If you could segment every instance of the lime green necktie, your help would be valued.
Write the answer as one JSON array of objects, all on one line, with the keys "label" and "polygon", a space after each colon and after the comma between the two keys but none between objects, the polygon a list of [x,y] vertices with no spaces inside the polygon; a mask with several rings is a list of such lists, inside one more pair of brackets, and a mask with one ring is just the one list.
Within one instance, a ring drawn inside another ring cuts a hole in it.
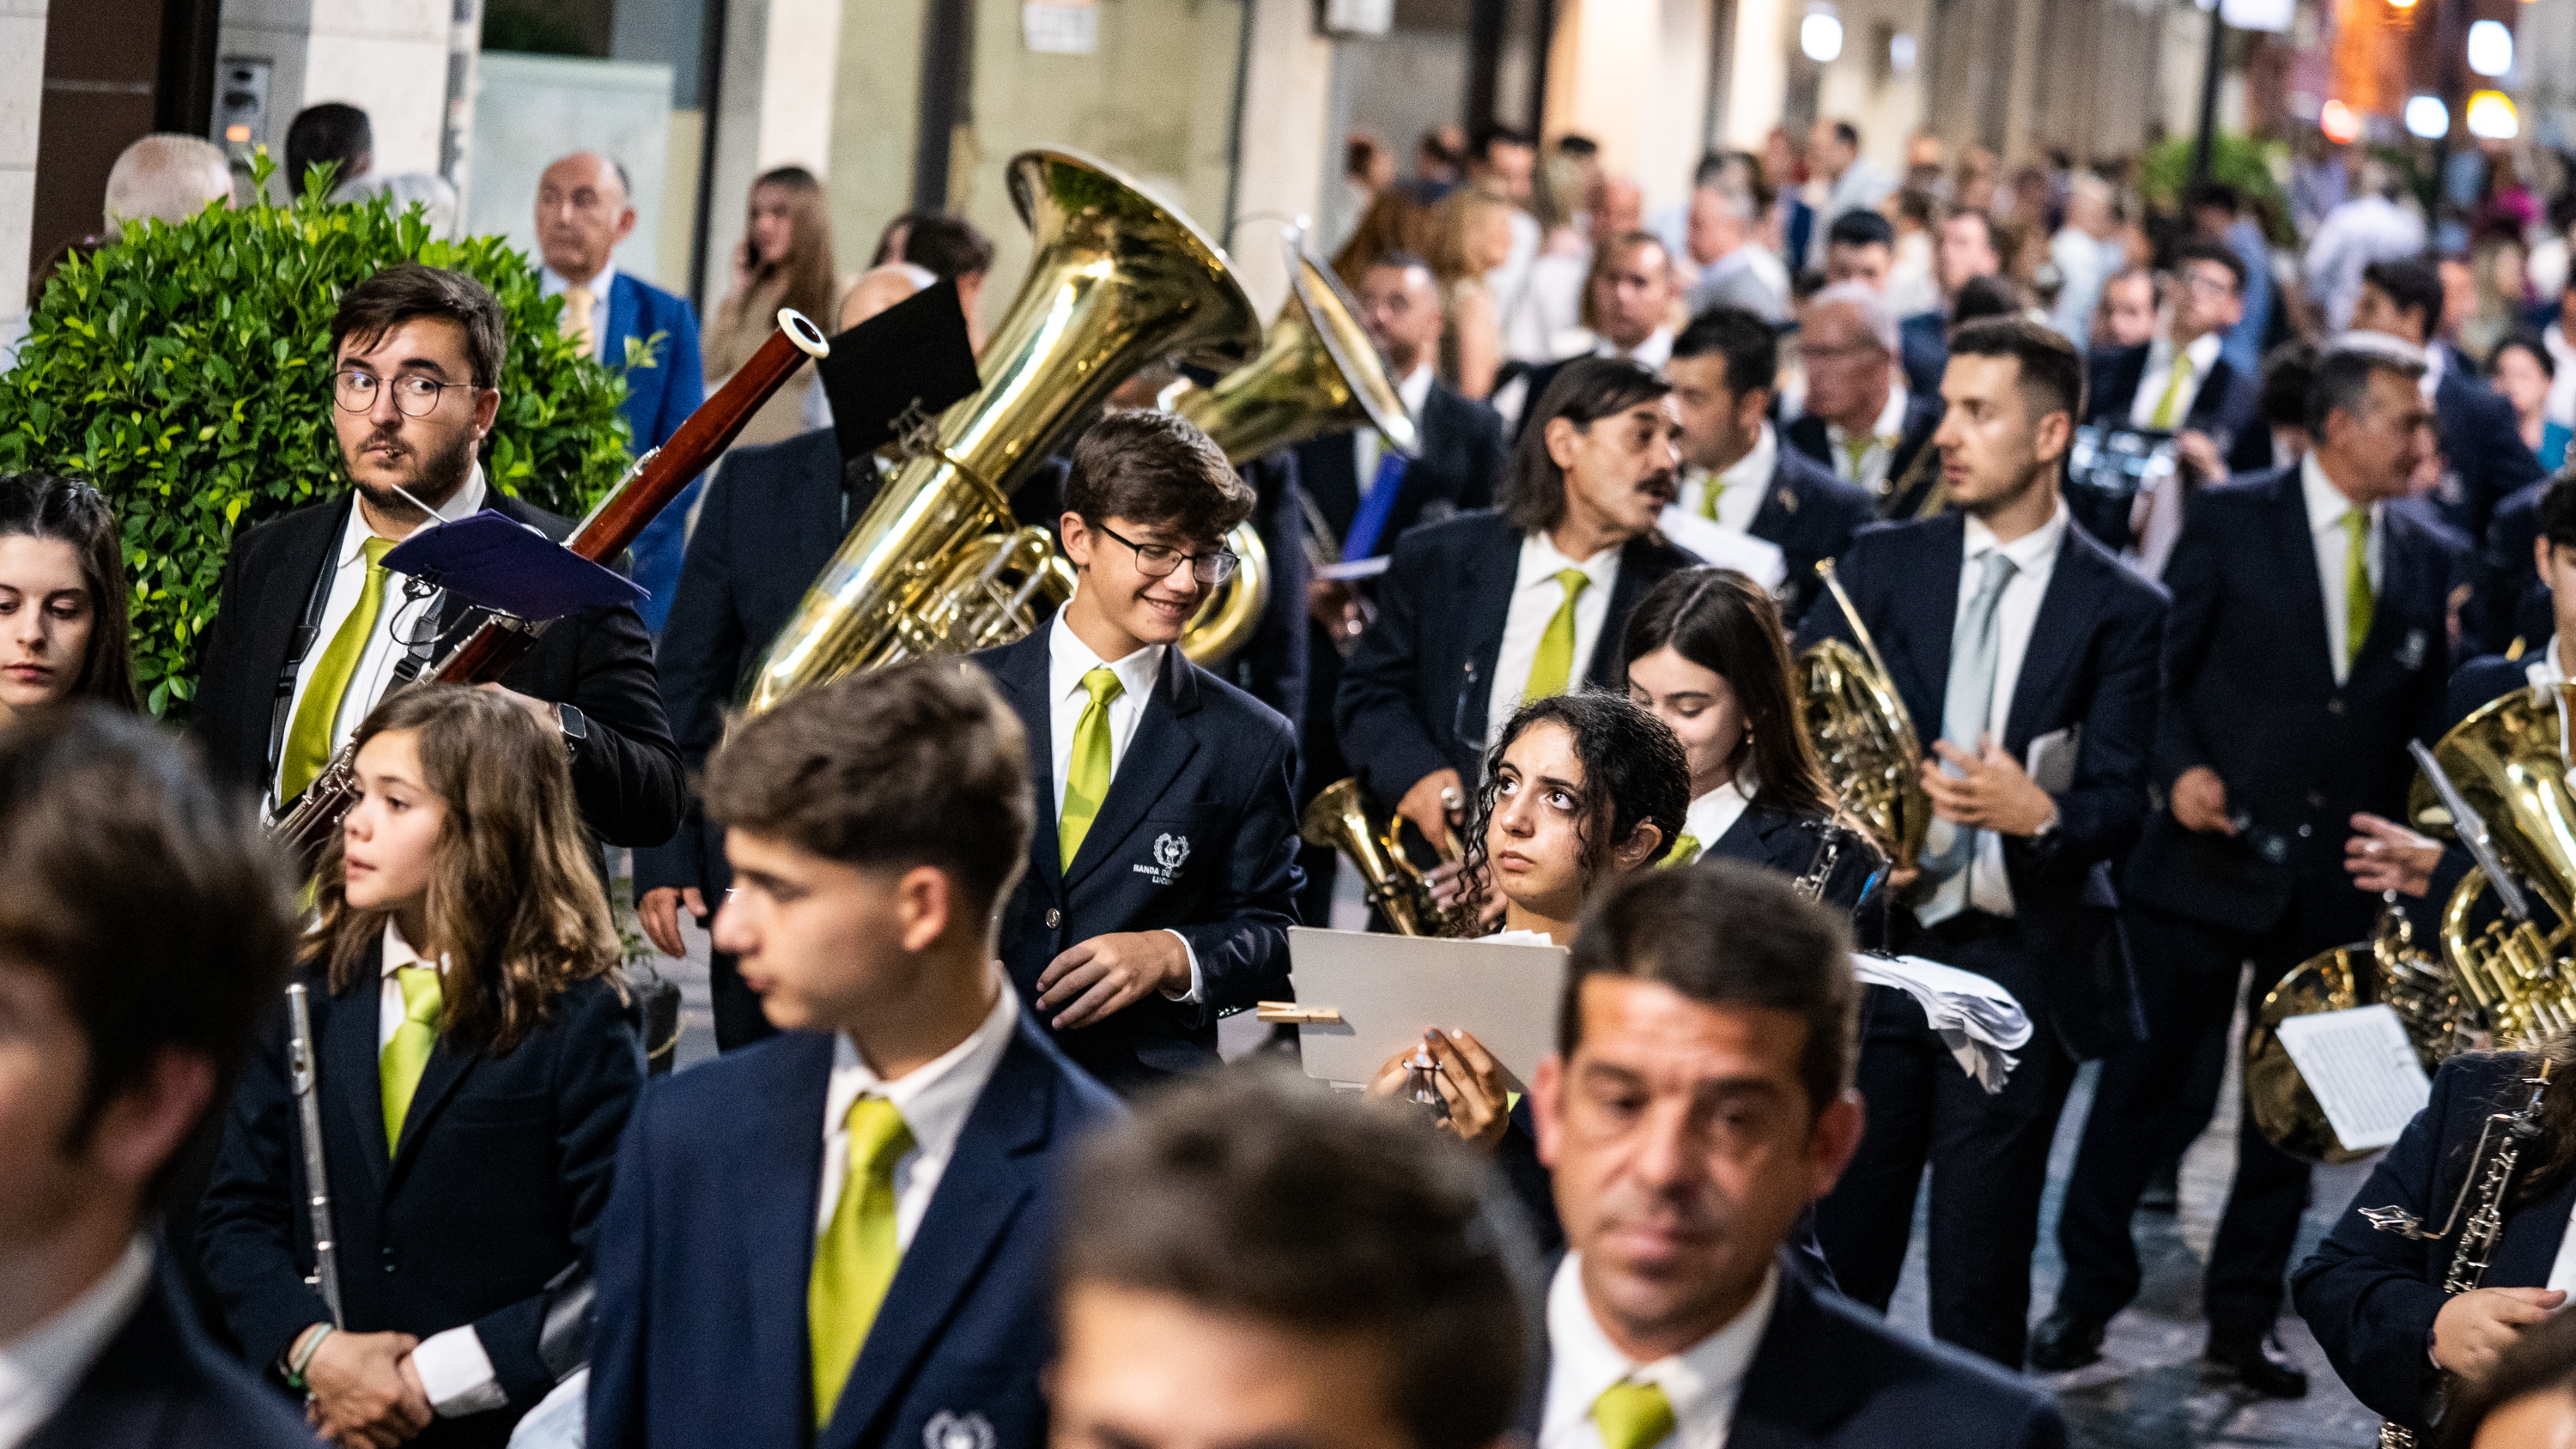
[{"label": "lime green necktie", "polygon": [[2367,561],[2367,543],[2370,520],[2366,510],[2353,509],[2344,514],[2343,523],[2347,535],[2345,604],[2347,632],[2345,649],[2347,668],[2356,660],[2372,625],[2375,603]]},{"label": "lime green necktie", "polygon": [[2169,371],[2169,380],[2150,417],[2149,427],[2160,430],[2170,430],[2175,427],[2183,390],[2193,375],[2193,364],[2186,353],[2178,352],[2174,355]]},{"label": "lime green necktie", "polygon": [[900,1263],[894,1169],[914,1140],[898,1108],[886,1098],[864,1095],[853,1102],[845,1119],[848,1136],[848,1172],[828,1225],[816,1245],[809,1290],[809,1329],[816,1426],[826,1426]]},{"label": "lime green necktie", "polygon": [[1678,1424],[1665,1389],[1651,1382],[1622,1382],[1604,1391],[1594,1402],[1591,1413],[1604,1449],[1650,1449],[1672,1434]]},{"label": "lime green necktie", "polygon": [[1083,676],[1081,682],[1090,697],[1075,726],[1059,824],[1061,868],[1069,869],[1090,826],[1098,814],[1114,772],[1108,708],[1124,690],[1117,673],[1106,667],[1095,667]]},{"label": "lime green necktie", "polygon": [[281,803],[297,798],[330,760],[339,707],[380,612],[387,572],[381,562],[395,541],[372,536],[363,541],[366,568],[359,599],[317,663],[292,720],[283,756],[279,796]]},{"label": "lime green necktie", "polygon": [[1533,701],[1565,693],[1571,681],[1576,641],[1576,603],[1591,580],[1580,569],[1562,569],[1554,576],[1565,592],[1563,601],[1548,622],[1541,637],[1523,695],[1523,701]]},{"label": "lime green necktie", "polygon": [[1711,472],[1704,475],[1702,481],[1703,487],[1700,512],[1705,519],[1714,522],[1720,519],[1719,503],[1725,487],[1719,474]]},{"label": "lime green necktie", "polygon": [[1873,435],[1855,434],[1846,437],[1843,444],[1847,460],[1846,479],[1857,482],[1860,478],[1864,460],[1879,440]]},{"label": "lime green necktie", "polygon": [[418,1084],[435,1045],[443,1009],[443,990],[439,972],[432,967],[398,967],[395,974],[404,1005],[404,1018],[380,1054],[380,1087],[389,1157],[396,1147]]},{"label": "lime green necktie", "polygon": [[1670,851],[1658,864],[1658,868],[1671,868],[1689,865],[1699,857],[1701,845],[1694,835],[1684,832],[1677,836]]}]

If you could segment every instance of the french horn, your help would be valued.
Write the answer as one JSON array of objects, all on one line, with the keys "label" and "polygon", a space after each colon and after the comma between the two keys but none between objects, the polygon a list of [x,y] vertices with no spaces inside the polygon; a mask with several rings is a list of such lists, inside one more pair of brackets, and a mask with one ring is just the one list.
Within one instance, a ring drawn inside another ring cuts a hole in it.
[{"label": "french horn", "polygon": [[1821,639],[1801,654],[1807,729],[1838,799],[1887,849],[1896,869],[1917,866],[1932,818],[1929,798],[1921,783],[1923,754],[1912,719],[1871,636],[1837,578],[1832,560],[1823,560],[1816,569],[1851,627],[1858,647],[1837,638]]}]

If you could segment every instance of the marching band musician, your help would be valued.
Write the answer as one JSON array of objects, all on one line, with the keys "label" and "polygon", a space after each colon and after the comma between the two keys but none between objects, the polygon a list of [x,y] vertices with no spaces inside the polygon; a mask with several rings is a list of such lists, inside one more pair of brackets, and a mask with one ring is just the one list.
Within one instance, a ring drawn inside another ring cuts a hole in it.
[{"label": "marching band musician", "polygon": [[1032,837],[1029,868],[1003,907],[999,950],[1015,984],[1067,1055],[1114,1090],[1133,1092],[1175,1074],[1216,1064],[1217,1017],[1287,995],[1287,927],[1296,920],[1295,736],[1286,718],[1190,662],[1177,645],[1200,604],[1239,564],[1221,540],[1253,510],[1254,494],[1197,426],[1169,412],[1110,412],[1075,445],[1059,532],[1081,583],[1050,624],[1016,643],[975,655],[1024,724],[1030,765],[1053,825]]},{"label": "marching band musician", "polygon": [[[485,507],[562,540],[573,525],[491,488],[476,458],[498,415],[505,339],[500,305],[482,284],[462,273],[406,263],[385,270],[344,293],[330,331],[335,367],[328,405],[351,494],[303,508],[235,538],[224,568],[218,613],[207,634],[190,726],[219,777],[265,793],[280,808],[297,799],[381,698],[425,664],[431,638],[450,644],[464,635],[470,606],[384,569],[381,557],[426,522],[462,519]],[[681,769],[656,686],[651,646],[635,607],[620,603],[559,619],[494,688],[531,713],[568,751],[580,817],[597,838],[611,845],[658,846],[678,825],[683,794]]]},{"label": "marching band musician", "polygon": [[[2298,465],[2196,492],[2163,579],[2175,599],[2151,768],[2158,799],[2122,877],[2122,930],[2144,972],[2145,1039],[2104,1064],[2058,1229],[2067,1269],[2056,1307],[2035,1333],[2033,1363],[2056,1372],[2093,1360],[2106,1322],[2134,1297],[2141,1279],[2129,1221],[2149,1175],[2202,1132],[2218,1099],[2219,1073],[2192,1067],[2211,1038],[2225,1039],[2243,963],[2252,958],[2255,999],[2301,960],[2369,933],[2378,903],[2346,878],[2342,840],[2356,812],[2397,817],[2414,771],[2406,741],[2438,739],[2448,648],[2446,604],[2453,559],[2436,530],[2397,506],[2433,448],[2433,411],[2420,392],[2421,354],[2383,338],[2331,349],[2318,360],[2307,407],[2314,450]],[[2269,1347],[2310,1176],[2306,1165],[2275,1148],[2244,1113],[2234,1178],[2207,1272],[2208,1361],[2262,1395],[2300,1397],[2306,1377]]]},{"label": "marching band musician", "polygon": [[[2562,1036],[2537,1053],[2463,1053],[2442,1064],[2429,1101],[2374,1168],[2334,1227],[2292,1277],[2295,1304],[2340,1377],[2361,1402],[2397,1425],[2422,1434],[2442,1418],[2446,1376],[2473,1390],[2494,1371],[2499,1356],[2563,1305],[2576,1278],[2570,1217],[2576,1186],[2576,1082],[2562,1081],[2576,1064],[2576,1046]],[[2530,1080],[2545,1062],[2551,1082],[2541,1095],[2537,1137],[2524,1143],[2497,1207],[2504,1223],[2477,1288],[2455,1294],[2444,1291],[2468,1218],[2487,1199],[2473,1155],[2492,1115],[2522,1111],[2531,1100]],[[2413,1215],[2428,1238],[2374,1226],[2362,1213],[2386,1207]],[[2444,1226],[2467,1186],[2457,1219]]]},{"label": "marching band musician", "polygon": [[[2061,337],[2026,319],[1971,322],[1955,335],[1943,383],[1940,478],[1957,512],[1860,534],[1845,559],[1850,592],[1929,755],[1922,778],[1936,817],[1916,894],[1925,954],[1998,981],[2023,1004],[2038,1031],[2005,1085],[1991,1096],[1961,1071],[1910,997],[1887,987],[1872,990],[1859,1076],[1871,1118],[1856,1160],[1819,1212],[1820,1235],[1839,1281],[1856,1300],[1884,1307],[1897,1284],[1923,1165],[1932,1165],[1929,1269],[1933,1334],[2018,1371],[2023,1359],[2030,1268],[2051,1136],[2078,1062],[2132,1038],[2137,1007],[2107,903],[2107,865],[2133,841],[2142,814],[2165,610],[2161,594],[2071,523],[2059,480],[2082,398],[2081,360]],[[1827,597],[1802,622],[1800,644],[1853,632],[1838,603]]]},{"label": "marching band musician", "polygon": [[1667,383],[1635,361],[1589,358],[1569,363],[1534,404],[1516,449],[1499,508],[1417,528],[1398,545],[1378,593],[1379,615],[1344,668],[1335,710],[1338,735],[1366,790],[1436,843],[1456,823],[1444,796],[1464,802],[1481,767],[1492,730],[1522,702],[1586,685],[1611,689],[1619,684],[1617,642],[1629,611],[1662,577],[1698,561],[1655,531],[1658,517],[1675,495],[1679,422]]},{"label": "marching band musician", "polygon": [[1932,494],[1940,459],[1926,452],[1941,417],[1940,397],[1909,394],[1903,382],[1898,328],[1879,291],[1859,282],[1840,282],[1817,291],[1802,307],[1798,331],[1806,384],[1803,413],[1780,430],[1780,438],[1843,481],[1874,495],[1879,516],[1894,519],[1913,518]]},{"label": "marching band musician", "polygon": [[[518,1420],[580,1364],[581,1345],[549,1331],[550,1310],[587,1269],[620,1134],[645,1072],[620,966],[620,942],[588,866],[563,748],[525,712],[487,691],[432,685],[406,689],[372,710],[356,731],[359,796],[321,859],[300,969],[308,979],[325,1182],[308,1182],[283,1021],[271,1029],[235,1096],[199,1218],[204,1269],[245,1360],[308,1396],[308,1419],[344,1449],[505,1444]],[[305,1204],[313,1191],[329,1193],[340,1300],[336,1304],[306,1284],[317,1238]]]},{"label": "marching band musician", "polygon": [[82,697],[131,712],[139,707],[132,671],[128,585],[122,561],[121,534],[113,507],[96,487],[84,480],[37,473],[0,475],[0,724],[27,712]]},{"label": "marching band musician", "polygon": [[1888,863],[1876,845],[1843,818],[1805,725],[1779,614],[1768,594],[1744,574],[1713,568],[1677,572],[1656,586],[1631,617],[1624,641],[1630,699],[1668,725],[1682,742],[1689,763],[1691,804],[1667,864],[1682,865],[1709,858],[1739,858],[1811,884],[1814,897],[1854,915]]}]

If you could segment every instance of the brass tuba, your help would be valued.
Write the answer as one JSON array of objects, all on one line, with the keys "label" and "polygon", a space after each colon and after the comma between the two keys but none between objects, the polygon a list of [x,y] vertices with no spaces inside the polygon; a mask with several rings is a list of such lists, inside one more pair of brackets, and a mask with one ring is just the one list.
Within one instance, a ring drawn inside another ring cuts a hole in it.
[{"label": "brass tuba", "polygon": [[1833,638],[1821,639],[1802,654],[1806,726],[1842,806],[1869,828],[1900,870],[1917,866],[1931,821],[1930,801],[1921,784],[1923,754],[1912,720],[1868,631],[1839,582],[1830,559],[1816,566],[1860,646]]},{"label": "brass tuba", "polygon": [[[1408,858],[1398,838],[1402,821],[1394,820],[1381,830],[1368,816],[1356,777],[1331,783],[1310,802],[1301,819],[1300,837],[1311,845],[1334,848],[1359,871],[1368,903],[1382,909],[1399,934],[1410,936],[1464,936],[1476,934],[1476,904],[1465,900],[1445,911],[1434,901],[1425,872]],[[1463,853],[1455,831],[1447,831],[1444,840],[1435,843],[1444,861],[1457,861]]]},{"label": "brass tuba", "polygon": [[1014,525],[1007,498],[1115,387],[1147,363],[1174,356],[1226,368],[1247,359],[1261,340],[1256,315],[1223,256],[1187,219],[1153,201],[1106,164],[1063,150],[1036,150],[1016,155],[1006,171],[1013,202],[1036,240],[1031,270],[985,350],[982,390],[948,410],[877,497],[747,678],[742,703],[754,714],[803,689],[917,655],[963,653],[1016,640],[1072,591],[1072,574],[1044,529]]},{"label": "brass tuba", "polygon": [[[1202,428],[1236,466],[1324,433],[1373,426],[1394,450],[1409,456],[1417,451],[1417,429],[1358,319],[1358,306],[1328,268],[1308,255],[1295,229],[1283,241],[1292,290],[1253,360],[1204,388],[1185,383],[1164,395],[1165,405]],[[1265,608],[1273,574],[1258,532],[1247,521],[1229,534],[1228,546],[1244,558],[1243,569],[1212,596],[1194,621],[1182,647],[1193,661],[1206,666],[1230,656],[1248,640]]]}]

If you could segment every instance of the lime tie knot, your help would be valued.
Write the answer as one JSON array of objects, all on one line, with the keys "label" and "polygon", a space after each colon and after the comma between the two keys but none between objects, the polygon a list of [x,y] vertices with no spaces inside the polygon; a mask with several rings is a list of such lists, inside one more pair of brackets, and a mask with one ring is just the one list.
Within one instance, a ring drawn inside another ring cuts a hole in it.
[{"label": "lime tie knot", "polygon": [[1593,1403],[1592,1415],[1604,1449],[1650,1449],[1671,1435],[1678,1424],[1666,1391],[1652,1382],[1622,1382],[1604,1391]]},{"label": "lime tie knot", "polygon": [[1701,844],[1694,835],[1684,831],[1676,837],[1671,849],[1658,864],[1658,868],[1669,868],[1685,866],[1695,862],[1701,852]]}]

